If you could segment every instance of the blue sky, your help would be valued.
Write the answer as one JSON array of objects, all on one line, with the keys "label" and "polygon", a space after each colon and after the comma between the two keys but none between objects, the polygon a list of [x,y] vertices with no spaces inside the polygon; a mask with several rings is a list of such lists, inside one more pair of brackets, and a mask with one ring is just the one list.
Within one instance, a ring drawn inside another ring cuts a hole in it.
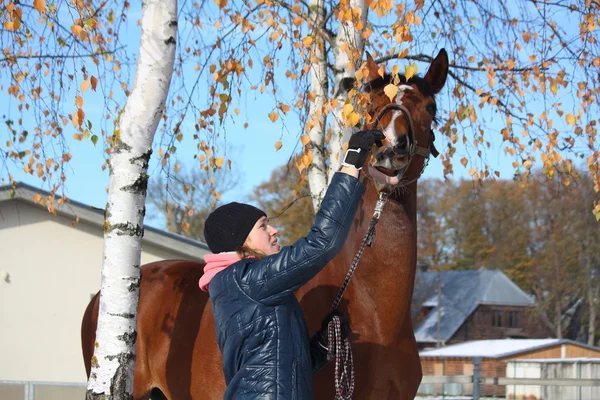
[{"label": "blue sky", "polygon": [[[239,185],[223,197],[223,202],[234,201],[244,201],[255,186],[269,179],[272,171],[276,168],[285,164],[293,153],[298,150],[299,136],[302,130],[297,117],[292,113],[272,124],[267,115],[276,105],[275,101],[267,95],[255,97],[255,93],[249,93],[238,103],[233,103],[232,108],[239,107],[243,118],[227,119],[223,127],[225,134],[219,141],[219,149],[235,156],[232,160],[232,166],[240,175]],[[100,208],[104,208],[108,183],[108,172],[100,170],[103,162],[102,146],[94,147],[89,140],[79,142],[70,138],[74,131],[70,125],[71,130],[66,135],[73,158],[67,173],[67,196],[74,200]],[[487,154],[485,161],[501,172],[501,178],[509,179],[513,176],[512,160],[504,157],[500,140],[492,140],[495,148]],[[94,127],[99,127],[102,116],[105,112],[101,95],[88,90],[83,96],[86,115],[92,122]],[[194,157],[196,145],[189,135],[185,136],[178,148],[177,155],[178,162],[187,166],[197,166]],[[139,44],[139,28],[133,22],[140,11],[134,9],[127,28],[127,48],[133,59],[137,53]],[[440,160],[432,158],[423,176],[425,178],[443,178],[443,169]],[[454,157],[454,179],[461,178],[469,179],[468,168],[464,168],[459,161],[461,157],[469,155],[465,149]],[[37,177],[24,173],[13,167],[11,172],[16,180],[38,187],[44,187]],[[0,105],[3,110],[10,110],[11,116],[15,113],[16,103],[7,96],[0,96]],[[158,167],[157,147],[151,159],[150,172],[152,178],[157,178],[161,172]],[[295,98],[294,88],[281,83],[279,93],[291,100]],[[445,148],[447,139],[438,133],[436,143],[439,150]],[[449,106],[449,96],[444,95],[439,108],[445,112]],[[280,151],[275,150],[274,143],[279,140],[284,144]],[[454,82],[449,78],[445,91],[451,90]],[[420,64],[420,73],[425,74],[426,65]],[[497,132],[502,128],[503,121],[498,121]],[[160,133],[156,133],[155,144],[160,141]],[[242,126],[247,118],[249,125],[246,130]],[[71,112],[75,110],[74,102],[70,102]],[[154,218],[151,225],[161,225]],[[91,132],[99,134],[98,128],[93,128]],[[398,65],[403,69],[404,65],[401,61]],[[194,74],[191,68],[187,73]],[[388,62],[388,67],[394,64]],[[135,1],[133,7],[138,6]]]}]

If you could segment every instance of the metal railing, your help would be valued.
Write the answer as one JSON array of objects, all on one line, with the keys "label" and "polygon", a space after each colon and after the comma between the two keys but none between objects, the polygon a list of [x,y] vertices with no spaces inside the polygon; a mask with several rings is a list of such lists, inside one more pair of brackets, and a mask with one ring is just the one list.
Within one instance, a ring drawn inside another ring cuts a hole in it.
[{"label": "metal railing", "polygon": [[481,385],[488,385],[507,386],[516,385],[557,386],[580,387],[600,387],[600,379],[579,379],[557,378],[519,378],[497,377],[481,377],[481,369],[482,357],[472,357],[473,367],[473,375],[459,375],[447,376],[427,375],[422,377],[421,384],[473,384],[473,390],[472,396],[473,400],[480,400],[481,392]]},{"label": "metal railing", "polygon": [[0,398],[3,400],[29,400],[62,399],[60,400],[80,399],[85,397],[86,383],[53,382],[35,381],[16,381],[0,380]]}]

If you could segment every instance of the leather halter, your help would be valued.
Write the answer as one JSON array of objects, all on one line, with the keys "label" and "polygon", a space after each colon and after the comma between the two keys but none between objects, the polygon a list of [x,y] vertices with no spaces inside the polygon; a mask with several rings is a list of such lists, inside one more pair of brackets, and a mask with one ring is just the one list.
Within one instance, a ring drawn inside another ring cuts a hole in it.
[{"label": "leather halter", "polygon": [[[406,171],[410,165],[410,164],[414,155],[422,156],[425,160],[422,170],[417,177],[408,182],[402,183],[403,187],[419,179],[423,173],[428,163],[430,155],[437,157],[439,153],[433,144],[435,137],[433,130],[430,130],[430,134],[428,147],[419,146],[415,138],[415,132],[413,120],[411,113],[404,105],[395,103],[389,103],[382,108],[378,113],[371,126],[376,128],[385,113],[391,110],[398,110],[404,113],[408,122],[408,133],[407,137],[408,143],[408,163],[404,170]],[[393,148],[392,151],[397,154]]]}]

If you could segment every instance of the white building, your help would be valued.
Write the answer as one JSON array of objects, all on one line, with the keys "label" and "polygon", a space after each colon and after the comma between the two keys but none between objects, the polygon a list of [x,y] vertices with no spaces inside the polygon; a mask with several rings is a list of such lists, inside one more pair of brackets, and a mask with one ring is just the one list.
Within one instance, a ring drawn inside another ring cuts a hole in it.
[{"label": "white building", "polygon": [[[15,191],[10,187],[0,187],[0,381],[86,382],[86,378],[81,349],[80,329],[83,313],[91,298],[100,288],[103,241],[103,211],[72,201],[57,208],[55,216],[33,200],[38,193],[44,197],[49,194],[20,183]],[[201,260],[203,255],[209,252],[206,245],[183,237],[146,227],[143,241],[142,264],[163,259],[178,259]],[[76,215],[80,220],[73,226]],[[0,387],[0,398],[4,397]]]}]

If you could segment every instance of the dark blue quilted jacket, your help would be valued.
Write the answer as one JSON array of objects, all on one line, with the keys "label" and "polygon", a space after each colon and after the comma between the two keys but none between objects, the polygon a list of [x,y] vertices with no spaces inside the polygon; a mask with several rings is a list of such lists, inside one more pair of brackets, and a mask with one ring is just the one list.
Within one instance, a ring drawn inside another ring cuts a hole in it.
[{"label": "dark blue quilted jacket", "polygon": [[279,253],[261,259],[244,259],[219,272],[210,282],[209,291],[215,317],[217,338],[223,357],[223,369],[227,385],[224,400],[292,400],[313,398],[312,379],[313,366],[311,362],[308,331],[302,310],[293,292],[314,277],[341,249],[345,242],[365,186],[352,176],[342,173],[335,173],[308,235],[289,246],[283,247]]}]

